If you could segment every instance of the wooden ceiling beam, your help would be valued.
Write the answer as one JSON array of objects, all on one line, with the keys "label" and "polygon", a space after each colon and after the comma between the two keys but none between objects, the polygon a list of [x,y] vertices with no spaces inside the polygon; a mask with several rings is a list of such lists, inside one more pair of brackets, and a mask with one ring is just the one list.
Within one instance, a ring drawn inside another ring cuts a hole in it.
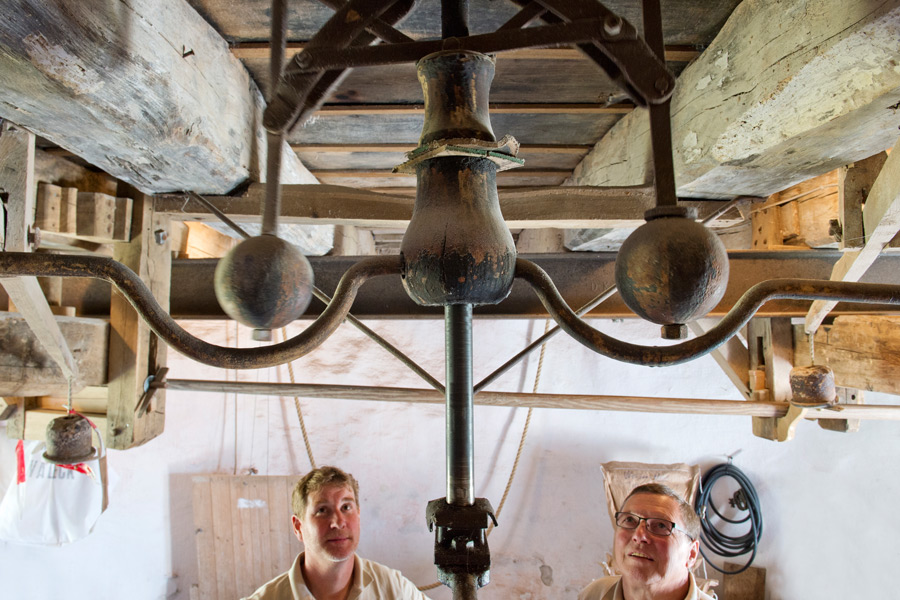
[{"label": "wooden ceiling beam", "polygon": [[[894,143],[900,120],[900,72],[894,67],[900,58],[900,47],[896,42],[896,24],[900,16],[900,1],[848,4],[840,0],[791,0],[779,4],[748,2],[739,4],[711,45],[680,75],[672,101],[672,134],[678,192],[681,196],[718,198],[745,195],[765,197],[801,181],[881,152]],[[648,120],[645,111],[636,111],[622,118],[601,140],[575,171],[573,185],[637,185],[651,180]]]},{"label": "wooden ceiling beam", "polygon": [[[147,193],[186,190],[223,194],[249,179],[259,181],[265,165],[265,136],[260,126],[263,97],[242,63],[232,56],[222,37],[187,3],[162,0],[137,0],[127,3],[74,3],[63,0],[14,0],[4,3],[4,11],[18,17],[0,20],[0,70],[5,78],[0,90],[0,116],[25,127],[80,156],[93,165]],[[285,152],[282,181],[313,183],[313,179],[292,153]]]}]

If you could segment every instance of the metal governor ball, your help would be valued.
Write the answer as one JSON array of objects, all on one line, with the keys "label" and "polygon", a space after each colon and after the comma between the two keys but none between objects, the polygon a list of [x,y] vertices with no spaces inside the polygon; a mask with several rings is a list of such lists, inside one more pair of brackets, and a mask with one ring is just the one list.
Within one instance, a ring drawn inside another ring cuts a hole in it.
[{"label": "metal governor ball", "polygon": [[727,253],[722,243],[715,234],[702,224],[695,221],[697,210],[680,207],[660,207],[649,210],[645,215],[647,222],[634,231],[622,245],[616,260],[615,277],[619,292],[626,305],[640,317],[663,326],[664,336],[668,330],[666,326],[680,326],[705,315],[721,300],[727,284],[729,269]]},{"label": "metal governor ball", "polygon": [[293,245],[273,235],[261,235],[246,239],[229,251],[219,262],[215,271],[214,288],[219,304],[228,316],[243,324],[260,331],[283,327],[302,315],[310,303],[313,285],[313,271],[307,258]]}]

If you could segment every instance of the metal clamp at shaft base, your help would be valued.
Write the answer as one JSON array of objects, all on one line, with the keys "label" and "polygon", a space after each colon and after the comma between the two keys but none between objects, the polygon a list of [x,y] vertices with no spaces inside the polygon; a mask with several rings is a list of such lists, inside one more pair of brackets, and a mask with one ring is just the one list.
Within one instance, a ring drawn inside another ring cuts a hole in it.
[{"label": "metal clamp at shaft base", "polygon": [[435,564],[437,568],[438,578],[442,583],[452,588],[458,583],[460,574],[472,576],[477,587],[484,587],[490,581],[490,554],[487,542],[486,531],[492,520],[496,527],[497,523],[491,503],[486,498],[476,498],[473,505],[450,505],[444,497],[429,501],[426,511],[426,520],[430,531],[435,530]]}]

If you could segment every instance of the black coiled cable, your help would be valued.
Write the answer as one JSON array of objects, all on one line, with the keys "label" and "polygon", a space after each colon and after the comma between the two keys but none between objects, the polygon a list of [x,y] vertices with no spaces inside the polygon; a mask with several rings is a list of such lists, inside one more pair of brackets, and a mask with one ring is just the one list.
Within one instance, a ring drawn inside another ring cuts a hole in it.
[{"label": "black coiled cable", "polygon": [[[750,553],[750,558],[744,566],[735,571],[728,571],[713,564],[701,546],[700,551],[707,563],[715,569],[725,574],[737,574],[746,570],[754,560],[763,528],[763,521],[756,490],[744,473],[730,463],[715,466],[702,477],[705,481],[696,497],[695,508],[701,522],[701,540],[712,552],[721,557],[732,558]],[[723,477],[730,477],[738,482],[739,488],[729,501],[730,505],[747,514],[743,519],[728,519],[710,502],[710,493],[716,482]],[[728,535],[718,530],[710,521],[710,511],[727,524],[741,524],[749,521],[749,530],[744,534],[737,536]]]}]

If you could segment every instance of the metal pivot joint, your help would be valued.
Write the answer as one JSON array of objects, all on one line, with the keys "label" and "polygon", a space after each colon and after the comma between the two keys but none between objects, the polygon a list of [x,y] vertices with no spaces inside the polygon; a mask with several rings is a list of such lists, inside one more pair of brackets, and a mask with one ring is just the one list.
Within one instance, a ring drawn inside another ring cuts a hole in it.
[{"label": "metal pivot joint", "polygon": [[[484,498],[477,498],[472,505],[462,506],[449,504],[445,498],[438,498],[429,502],[426,511],[426,520],[430,531],[436,531],[435,544],[435,563],[440,581],[454,590],[454,598],[474,597],[475,589],[485,586],[490,581],[490,555],[486,535],[486,531],[492,521],[497,526],[491,502]],[[472,595],[466,596],[467,591]]]}]

